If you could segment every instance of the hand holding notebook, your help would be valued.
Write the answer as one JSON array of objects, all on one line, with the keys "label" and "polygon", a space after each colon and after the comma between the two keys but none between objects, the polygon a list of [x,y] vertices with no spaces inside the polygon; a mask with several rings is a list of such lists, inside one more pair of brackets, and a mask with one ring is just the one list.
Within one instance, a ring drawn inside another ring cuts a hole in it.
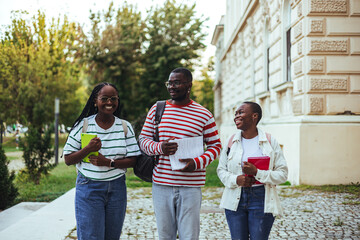
[{"label": "hand holding notebook", "polygon": [[[97,135],[93,134],[81,133],[81,147],[84,148],[89,144],[92,139],[97,137]],[[89,162],[87,163],[91,162],[89,160],[89,156],[92,155],[98,156],[99,155],[98,151],[93,151],[95,152],[90,152],[87,156],[83,158],[83,162]],[[100,145],[101,147],[101,143],[100,141]]]},{"label": "hand holding notebook", "polygon": [[[248,162],[253,164],[257,169],[262,170],[267,170],[269,169],[270,157],[266,156],[262,156],[258,157],[248,157]],[[261,182],[257,181],[256,180],[255,184],[261,184]],[[247,172],[245,168],[245,171],[243,168],[243,171]],[[250,176],[254,176],[252,175],[247,175]]]}]

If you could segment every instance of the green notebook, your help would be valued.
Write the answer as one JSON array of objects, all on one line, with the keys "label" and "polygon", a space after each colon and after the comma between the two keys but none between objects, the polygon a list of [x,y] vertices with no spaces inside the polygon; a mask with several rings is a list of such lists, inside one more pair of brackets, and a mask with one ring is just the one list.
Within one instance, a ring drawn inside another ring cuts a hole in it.
[{"label": "green notebook", "polygon": [[[81,148],[83,148],[88,145],[91,140],[92,139],[98,136],[95,134],[93,134],[81,133]],[[90,162],[89,160],[89,156],[92,155],[98,156],[100,154],[97,152],[92,152],[88,154],[83,160],[83,162]]]}]

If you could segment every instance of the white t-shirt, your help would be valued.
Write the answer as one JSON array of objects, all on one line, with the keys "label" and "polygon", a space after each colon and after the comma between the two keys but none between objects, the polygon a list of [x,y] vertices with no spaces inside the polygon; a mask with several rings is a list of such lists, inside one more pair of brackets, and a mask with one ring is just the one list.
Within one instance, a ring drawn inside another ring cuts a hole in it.
[{"label": "white t-shirt", "polygon": [[[242,137],[241,142],[243,150],[243,154],[241,164],[243,167],[243,162],[247,162],[248,161],[248,157],[258,157],[263,156],[263,154],[259,146],[259,137],[257,134],[257,136],[251,139],[246,139]],[[253,184],[252,187],[260,186],[264,184],[258,183]]]},{"label": "white t-shirt", "polygon": [[242,137],[241,142],[243,150],[242,161],[242,163],[246,161],[246,162],[248,161],[248,157],[256,157],[263,156],[263,154],[259,146],[259,137],[257,134],[257,136],[251,139],[246,139]]},{"label": "white t-shirt", "polygon": [[[141,154],[134,133],[133,129],[130,123],[124,120],[122,120],[116,117],[113,125],[109,128],[105,130],[98,126],[95,120],[96,115],[88,116],[88,127],[86,132],[90,134],[96,134],[100,138],[102,145],[99,153],[110,159],[117,159],[127,157],[136,156]],[[96,166],[90,163],[80,161],[76,166],[79,172],[83,175],[93,180],[102,181],[110,181],[120,177],[126,173],[126,169],[114,168],[106,166]],[[84,121],[78,124],[70,133],[67,141],[64,147],[64,155],[81,150],[81,135]],[[127,136],[125,137],[122,124],[122,121],[125,121],[128,129]]]}]

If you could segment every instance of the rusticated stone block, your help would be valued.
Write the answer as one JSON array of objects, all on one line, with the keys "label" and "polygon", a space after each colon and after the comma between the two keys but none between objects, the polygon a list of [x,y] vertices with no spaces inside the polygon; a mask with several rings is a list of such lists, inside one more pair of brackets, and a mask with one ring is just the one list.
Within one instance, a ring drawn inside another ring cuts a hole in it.
[{"label": "rusticated stone block", "polygon": [[303,53],[302,48],[302,42],[299,42],[297,46],[297,49],[298,55],[302,55],[302,51]]},{"label": "rusticated stone block", "polygon": [[310,97],[310,113],[323,113],[324,109],[324,99],[321,97]]},{"label": "rusticated stone block", "polygon": [[297,90],[299,93],[303,91],[303,85],[302,87],[303,83],[303,82],[300,78],[297,82]]},{"label": "rusticated stone block", "polygon": [[302,99],[295,99],[297,100],[293,100],[292,109],[293,107],[293,113],[297,115],[300,114],[302,114]]},{"label": "rusticated stone block", "polygon": [[347,53],[348,51],[348,40],[315,40],[311,41],[311,48],[310,46],[311,52],[318,52],[325,53],[323,52],[338,53]]},{"label": "rusticated stone block", "polygon": [[297,7],[297,16],[300,18],[302,15],[302,2],[300,2]]},{"label": "rusticated stone block", "polygon": [[324,59],[311,59],[310,64],[310,71],[319,72],[323,72],[324,70]]},{"label": "rusticated stone block", "polygon": [[294,28],[294,37],[297,38],[301,36],[302,34],[302,22],[299,22]]},{"label": "rusticated stone block", "polygon": [[341,79],[321,78],[311,78],[310,83],[310,90],[317,91],[347,91],[348,87],[348,80],[346,79]]},{"label": "rusticated stone block", "polygon": [[323,20],[312,20],[311,23],[311,29],[310,33],[315,33],[319,34],[320,33],[324,33],[324,27],[325,25]]},{"label": "rusticated stone block", "polygon": [[342,14],[347,13],[348,6],[348,1],[346,0],[311,0],[311,4],[310,11],[312,13],[338,13]]},{"label": "rusticated stone block", "polygon": [[295,75],[298,75],[302,73],[303,72],[302,67],[302,61],[299,61],[295,63],[294,66],[294,71]]}]

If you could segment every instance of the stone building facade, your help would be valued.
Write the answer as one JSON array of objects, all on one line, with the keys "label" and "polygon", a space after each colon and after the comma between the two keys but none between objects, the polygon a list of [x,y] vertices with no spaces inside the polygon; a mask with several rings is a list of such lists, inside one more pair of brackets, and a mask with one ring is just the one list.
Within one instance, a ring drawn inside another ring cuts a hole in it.
[{"label": "stone building facade", "polygon": [[215,67],[216,73],[214,90],[215,96],[215,116],[224,147],[227,143],[227,139],[236,129],[233,121],[235,109],[244,101],[257,101],[263,108],[263,117],[259,126],[274,135],[282,146],[289,166],[289,181],[293,184],[311,184],[315,185],[332,184],[345,184],[360,182],[360,0],[227,0],[226,14],[215,28],[211,44],[216,45],[216,54]]}]

